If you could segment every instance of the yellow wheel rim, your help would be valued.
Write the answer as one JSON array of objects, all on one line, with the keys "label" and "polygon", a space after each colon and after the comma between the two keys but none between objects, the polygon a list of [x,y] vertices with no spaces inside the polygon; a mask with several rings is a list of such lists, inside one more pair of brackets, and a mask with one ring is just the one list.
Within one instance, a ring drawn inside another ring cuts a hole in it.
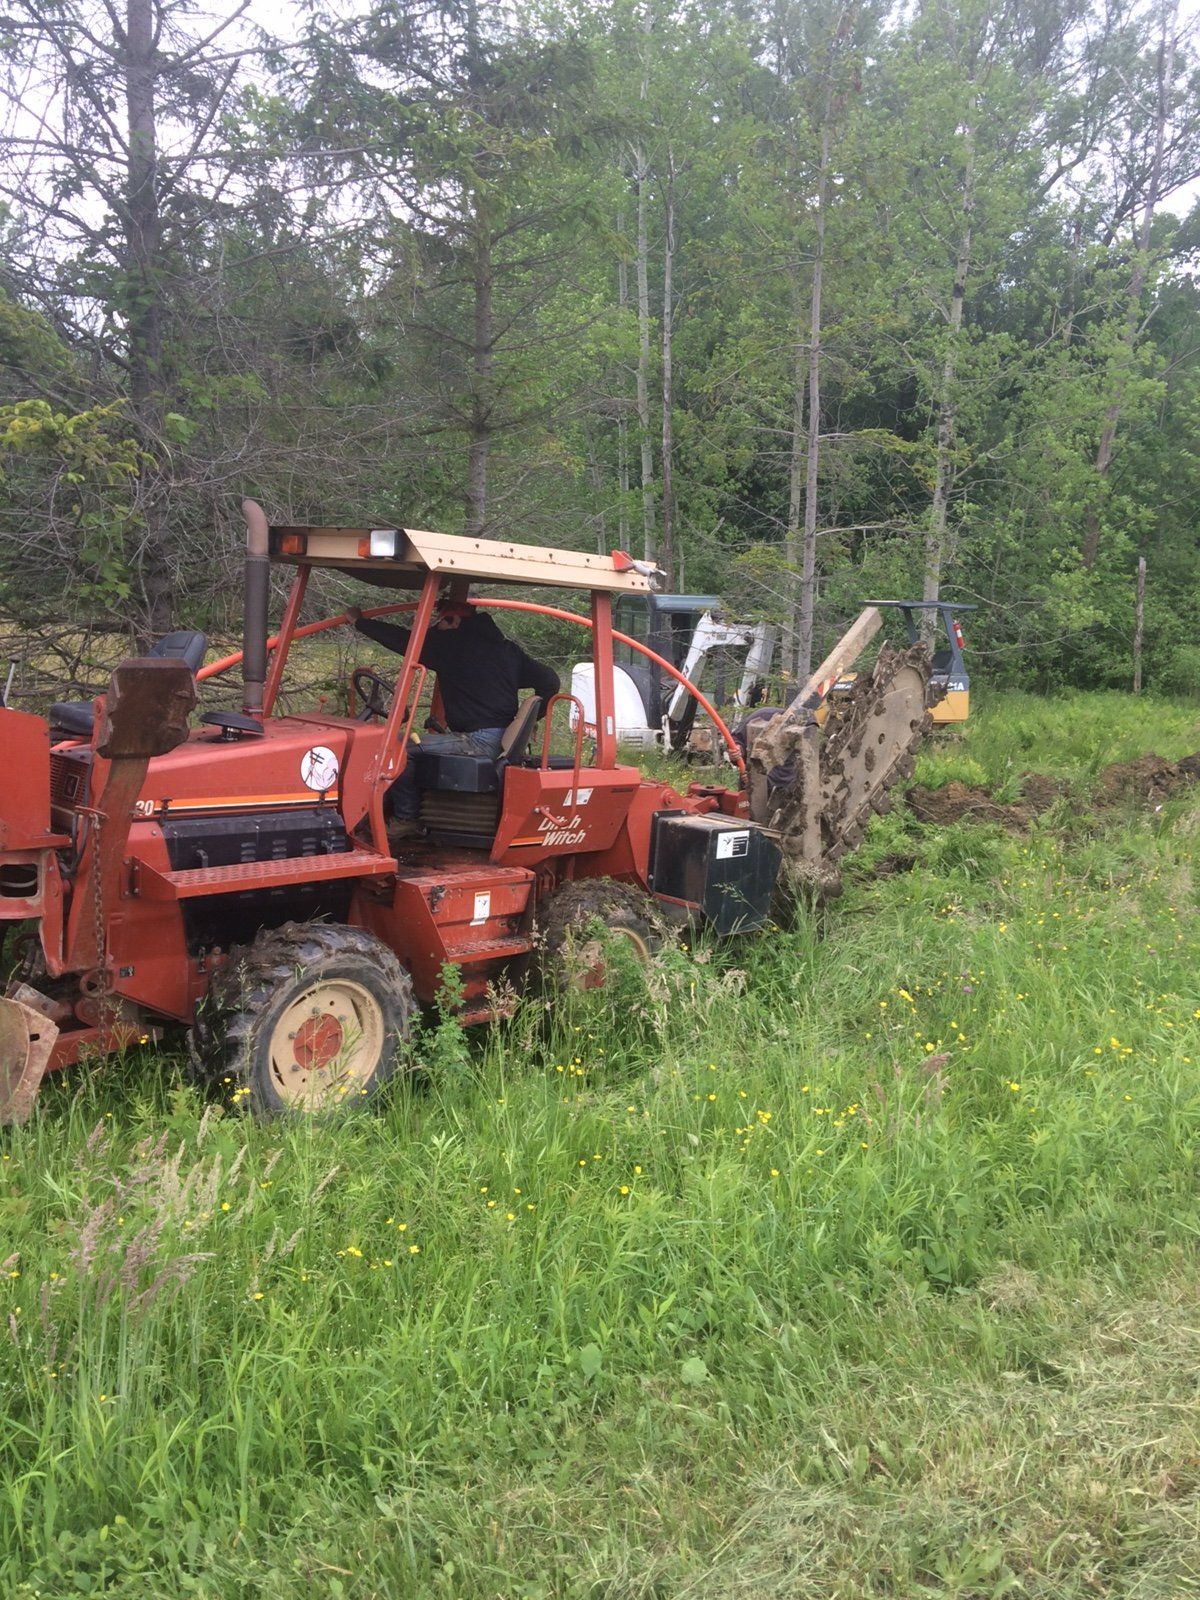
[{"label": "yellow wheel rim", "polygon": [[379,1003],[363,985],[341,978],[325,980],[313,985],[288,1004],[271,1031],[269,1065],[273,1087],[287,1105],[310,1111],[327,1108],[363,1095],[379,1063],[385,1036],[384,1018]]}]

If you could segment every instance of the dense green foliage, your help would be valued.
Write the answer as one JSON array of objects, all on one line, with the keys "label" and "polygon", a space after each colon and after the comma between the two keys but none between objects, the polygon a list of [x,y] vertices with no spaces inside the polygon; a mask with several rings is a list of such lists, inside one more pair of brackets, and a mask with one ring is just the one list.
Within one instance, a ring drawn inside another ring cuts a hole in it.
[{"label": "dense green foliage", "polygon": [[[962,738],[923,754],[919,779],[1003,782],[1027,767],[1069,779],[1070,796],[1023,835],[967,824],[927,830],[901,810],[875,824],[850,892],[815,926],[662,960],[646,990],[632,976],[548,1013],[534,1003],[505,1028],[467,1042],[450,1023],[420,1041],[421,1080],[400,1086],[384,1111],[311,1126],[258,1126],[183,1086],[168,1051],[148,1048],[48,1087],[30,1126],[5,1132],[1,1146],[0,1585],[6,1594],[240,1597],[498,1596],[993,1597],[1181,1596],[1197,1584],[1195,1237],[1200,1224],[1195,797],[1149,812],[1089,812],[1090,779],[1102,760],[1194,749],[1194,720],[1163,704],[1113,696],[992,700]],[[874,873],[903,852],[913,871]]]},{"label": "dense green foliage", "polygon": [[808,547],[819,646],[867,595],[936,585],[984,605],[972,629],[976,666],[998,681],[1128,685],[1137,557],[1149,560],[1145,680],[1164,693],[1193,689],[1200,387],[1196,212],[1186,215],[1200,161],[1195,53],[1172,4],[1106,7],[1080,0],[795,6],[791,0],[481,8],[473,0],[281,9],[274,39],[226,15],[219,27],[178,0],[126,0],[118,33],[98,0],[20,0],[0,39],[11,110],[0,173],[7,209],[0,247],[0,624],[7,635],[95,621],[150,630],[191,620],[227,628],[236,618],[237,498],[252,493],[280,520],[391,520],[567,544],[657,551],[678,587],[721,591],[734,609],[796,621]]}]

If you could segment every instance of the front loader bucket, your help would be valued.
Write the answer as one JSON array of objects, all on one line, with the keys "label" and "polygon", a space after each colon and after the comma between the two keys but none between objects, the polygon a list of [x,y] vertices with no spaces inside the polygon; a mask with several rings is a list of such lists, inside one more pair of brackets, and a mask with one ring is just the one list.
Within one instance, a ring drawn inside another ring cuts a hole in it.
[{"label": "front loader bucket", "polygon": [[58,1027],[39,1011],[14,999],[0,997],[0,1124],[22,1123],[29,1117],[58,1035]]}]

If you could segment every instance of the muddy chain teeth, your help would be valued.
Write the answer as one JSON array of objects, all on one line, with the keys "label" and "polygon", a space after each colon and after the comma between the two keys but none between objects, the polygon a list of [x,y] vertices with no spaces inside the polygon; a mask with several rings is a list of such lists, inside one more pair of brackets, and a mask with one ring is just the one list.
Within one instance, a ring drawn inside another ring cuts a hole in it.
[{"label": "muddy chain teeth", "polygon": [[[929,687],[930,661],[923,645],[900,651],[884,646],[871,672],[858,678],[838,708],[838,721],[821,748],[822,789],[826,793],[835,764],[856,753],[868,730],[872,713],[890,695],[902,673],[915,670],[922,679],[924,710],[883,772],[856,795],[832,796],[823,806],[822,833],[828,841],[822,859],[832,865],[860,843],[872,812],[886,812],[892,804],[887,791],[912,773],[915,753],[931,724]],[[834,814],[832,800],[841,801]]]}]

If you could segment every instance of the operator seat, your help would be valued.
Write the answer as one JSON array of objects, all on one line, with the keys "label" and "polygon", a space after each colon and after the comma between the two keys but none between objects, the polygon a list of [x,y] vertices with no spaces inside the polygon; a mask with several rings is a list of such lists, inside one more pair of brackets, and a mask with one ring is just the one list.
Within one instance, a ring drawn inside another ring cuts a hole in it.
[{"label": "operator seat", "polygon": [[497,764],[505,766],[521,764],[524,759],[541,710],[542,702],[538,696],[532,695],[519,708],[517,714],[504,732]]},{"label": "operator seat", "polygon": [[419,745],[410,751],[416,784],[421,793],[420,819],[434,841],[483,847],[491,845],[498,823],[504,770],[523,763],[543,704],[536,694],[526,699],[504,732],[497,758],[422,750]]},{"label": "operator seat", "polygon": [[[147,659],[180,659],[185,661],[194,675],[202,665],[207,647],[207,640],[204,633],[196,630],[177,630],[163,636],[146,654]],[[92,700],[54,703],[50,708],[49,721],[52,728],[77,738],[91,739],[94,723],[94,706]]]}]

